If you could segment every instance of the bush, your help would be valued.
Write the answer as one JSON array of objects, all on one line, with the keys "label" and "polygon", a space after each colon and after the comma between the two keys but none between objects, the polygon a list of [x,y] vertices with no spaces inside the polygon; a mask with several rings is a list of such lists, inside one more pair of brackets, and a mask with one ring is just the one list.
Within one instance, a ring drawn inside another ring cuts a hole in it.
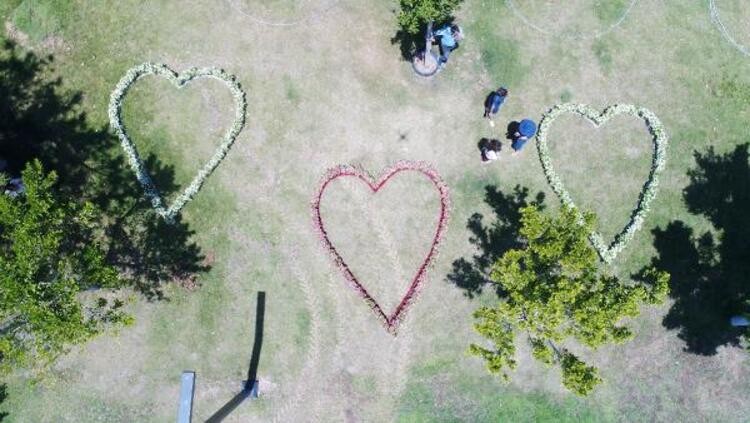
[{"label": "bush", "polygon": [[435,21],[438,23],[443,23],[449,20],[454,12],[463,0],[400,0],[401,10],[398,15],[398,23],[401,29],[409,34],[414,35],[419,34],[422,28],[426,26],[428,22]]}]

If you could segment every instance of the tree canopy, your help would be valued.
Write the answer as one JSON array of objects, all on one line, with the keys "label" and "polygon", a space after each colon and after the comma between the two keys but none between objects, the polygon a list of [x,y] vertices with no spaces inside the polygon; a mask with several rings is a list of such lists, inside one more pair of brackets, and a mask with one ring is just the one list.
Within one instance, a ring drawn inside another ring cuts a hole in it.
[{"label": "tree canopy", "polygon": [[572,342],[594,349],[605,344],[624,342],[633,336],[632,330],[620,323],[623,317],[637,317],[641,303],[661,304],[667,296],[669,277],[667,273],[649,269],[643,273],[648,283],[625,284],[616,277],[600,271],[596,253],[589,243],[588,236],[595,224],[593,215],[564,207],[556,217],[544,214],[534,204],[521,209],[521,221],[520,236],[523,247],[508,250],[493,265],[490,278],[501,287],[506,296],[494,307],[482,307],[475,311],[475,329],[490,341],[492,346],[470,345],[470,352],[484,359],[489,371],[509,380],[508,371],[515,368],[515,336],[520,333],[526,333],[534,358],[548,365],[556,364],[561,367],[563,385],[578,395],[587,395],[602,380],[597,369],[585,363],[565,346]]},{"label": "tree canopy", "polygon": [[415,35],[421,32],[429,21],[434,21],[441,23],[450,19],[453,13],[464,0],[400,0],[401,9],[398,15],[398,21],[399,25],[403,30],[412,35]]},{"label": "tree canopy", "polygon": [[22,172],[26,193],[16,197],[0,194],[0,371],[21,365],[45,366],[71,345],[83,342],[96,334],[105,326],[112,323],[127,323],[131,320],[121,309],[124,303],[118,299],[86,298],[81,292],[94,288],[115,288],[123,284],[116,269],[105,263],[105,255],[100,245],[92,240],[93,222],[96,215],[93,204],[63,200],[56,190],[57,175],[53,172],[45,174],[39,161],[33,160]]}]

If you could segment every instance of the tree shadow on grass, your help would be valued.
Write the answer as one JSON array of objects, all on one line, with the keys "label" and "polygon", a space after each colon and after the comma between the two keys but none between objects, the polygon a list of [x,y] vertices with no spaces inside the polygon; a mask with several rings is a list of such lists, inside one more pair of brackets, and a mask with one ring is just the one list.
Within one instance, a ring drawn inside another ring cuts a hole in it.
[{"label": "tree shadow on grass", "polygon": [[[197,274],[210,270],[210,264],[198,245],[191,240],[195,233],[178,214],[173,223],[168,223],[155,213],[148,199],[143,196],[142,188],[135,181],[135,177],[127,166],[124,171],[107,179],[107,185],[122,187],[115,193],[110,191],[104,200],[108,204],[107,208],[112,218],[105,228],[109,261],[119,267],[133,281],[133,287],[150,299],[164,299],[163,287],[166,282],[177,282],[188,288],[194,288]],[[174,167],[163,165],[154,155],[149,155],[143,164],[162,193],[164,198],[176,192],[179,188],[175,183]]]},{"label": "tree shadow on grass", "polygon": [[424,50],[425,39],[423,34],[412,34],[400,28],[390,40],[392,45],[398,44],[401,56],[404,61],[412,61],[413,58],[418,49]]},{"label": "tree shadow on grass", "polygon": [[682,221],[672,221],[664,229],[658,228],[653,231],[658,256],[653,259],[652,265],[671,273],[670,295],[675,301],[663,322],[665,328],[679,330],[679,337],[686,342],[686,351],[702,355],[715,355],[718,347],[724,345],[739,345],[743,330],[730,326],[729,321],[731,316],[748,311],[746,302],[750,296],[750,226],[747,221],[750,214],[750,169],[747,143],[726,154],[718,154],[710,147],[705,153],[695,152],[696,168],[687,171],[691,182],[683,191],[683,198],[690,212],[705,216],[712,224],[717,235],[711,232],[698,235]]},{"label": "tree shadow on grass", "polygon": [[[4,384],[0,384],[0,406],[4,403],[7,398],[7,386]],[[9,413],[7,412],[0,411],[0,422],[4,421],[9,415]]]},{"label": "tree shadow on grass", "polygon": [[[61,78],[50,78],[53,68],[53,57],[39,57],[30,52],[24,52],[12,42],[0,40],[0,157],[8,162],[6,171],[17,176],[28,161],[39,158],[46,170],[54,170],[59,176],[58,188],[66,197],[93,202],[100,211],[101,234],[89,234],[89,240],[102,242],[107,250],[108,261],[117,266],[134,287],[151,299],[162,298],[162,286],[165,281],[190,279],[197,272],[209,270],[200,249],[191,239],[194,231],[178,219],[174,225],[167,225],[153,210],[129,166],[125,161],[117,139],[109,133],[107,127],[92,128],[81,108],[82,93],[65,91]],[[165,197],[177,191],[174,169],[165,165],[152,155],[146,158],[146,166]]]},{"label": "tree shadow on grass", "polygon": [[494,214],[494,221],[486,225],[482,214],[474,213],[467,222],[467,227],[471,233],[470,243],[474,245],[478,253],[469,258],[459,258],[453,262],[451,273],[447,275],[447,280],[465,291],[465,295],[470,298],[480,295],[488,284],[494,287],[499,297],[504,295],[500,286],[490,280],[490,272],[492,266],[506,251],[523,246],[519,240],[520,220],[520,209],[529,205],[535,205],[543,209],[545,196],[542,192],[537,193],[533,200],[529,200],[529,189],[518,185],[514,189],[512,193],[506,194],[498,190],[497,186],[489,185],[485,187],[485,202],[491,207]]}]

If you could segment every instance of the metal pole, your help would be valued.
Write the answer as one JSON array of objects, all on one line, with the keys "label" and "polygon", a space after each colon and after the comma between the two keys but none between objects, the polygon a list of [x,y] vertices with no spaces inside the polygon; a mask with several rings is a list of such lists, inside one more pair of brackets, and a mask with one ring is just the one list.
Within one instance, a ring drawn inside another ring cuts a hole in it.
[{"label": "metal pole", "polygon": [[425,49],[423,59],[424,63],[426,63],[427,57],[430,53],[431,55],[433,36],[433,21],[430,21],[427,26],[425,37]]},{"label": "metal pole", "polygon": [[183,371],[181,378],[181,386],[179,408],[178,412],[177,423],[191,423],[192,417],[192,406],[194,394],[195,380],[195,372],[191,371]]}]

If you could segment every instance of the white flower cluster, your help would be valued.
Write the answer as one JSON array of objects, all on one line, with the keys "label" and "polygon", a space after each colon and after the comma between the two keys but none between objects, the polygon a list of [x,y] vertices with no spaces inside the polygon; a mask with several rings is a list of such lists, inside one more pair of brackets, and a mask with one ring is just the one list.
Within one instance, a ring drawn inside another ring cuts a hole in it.
[{"label": "white flower cluster", "polygon": [[[184,206],[189,201],[194,197],[208,177],[225,157],[244,126],[247,103],[245,94],[235,77],[218,68],[191,68],[179,75],[167,66],[162,64],[144,63],[128,70],[123,78],[119,81],[111,95],[108,111],[111,127],[120,140],[128,160],[145,192],[156,212],[166,220],[171,222]],[[235,117],[231,126],[224,136],[221,144],[215,153],[201,169],[189,185],[175,200],[171,206],[165,207],[161,194],[146,170],[134,144],[127,133],[122,118],[121,112],[123,100],[129,89],[137,80],[148,75],[157,75],[165,78],[174,84],[177,88],[181,88],[194,79],[211,78],[221,81],[231,90],[235,105]]]},{"label": "white flower cluster", "polygon": [[608,247],[600,233],[592,232],[589,237],[594,247],[603,261],[610,264],[642,226],[646,215],[650,210],[650,205],[656,195],[658,188],[658,176],[664,168],[667,160],[666,153],[668,142],[668,136],[663,125],[656,115],[648,109],[631,105],[621,104],[610,106],[602,112],[583,104],[566,103],[555,106],[544,115],[540,124],[537,136],[537,147],[540,159],[547,179],[553,190],[558,196],[563,204],[574,208],[576,207],[570,195],[552,166],[547,140],[551,124],[561,115],[567,113],[575,113],[589,120],[595,127],[599,127],[615,116],[623,114],[640,117],[646,122],[647,126],[653,137],[654,152],[649,177],[641,193],[637,206],[632,212],[630,220]]}]

